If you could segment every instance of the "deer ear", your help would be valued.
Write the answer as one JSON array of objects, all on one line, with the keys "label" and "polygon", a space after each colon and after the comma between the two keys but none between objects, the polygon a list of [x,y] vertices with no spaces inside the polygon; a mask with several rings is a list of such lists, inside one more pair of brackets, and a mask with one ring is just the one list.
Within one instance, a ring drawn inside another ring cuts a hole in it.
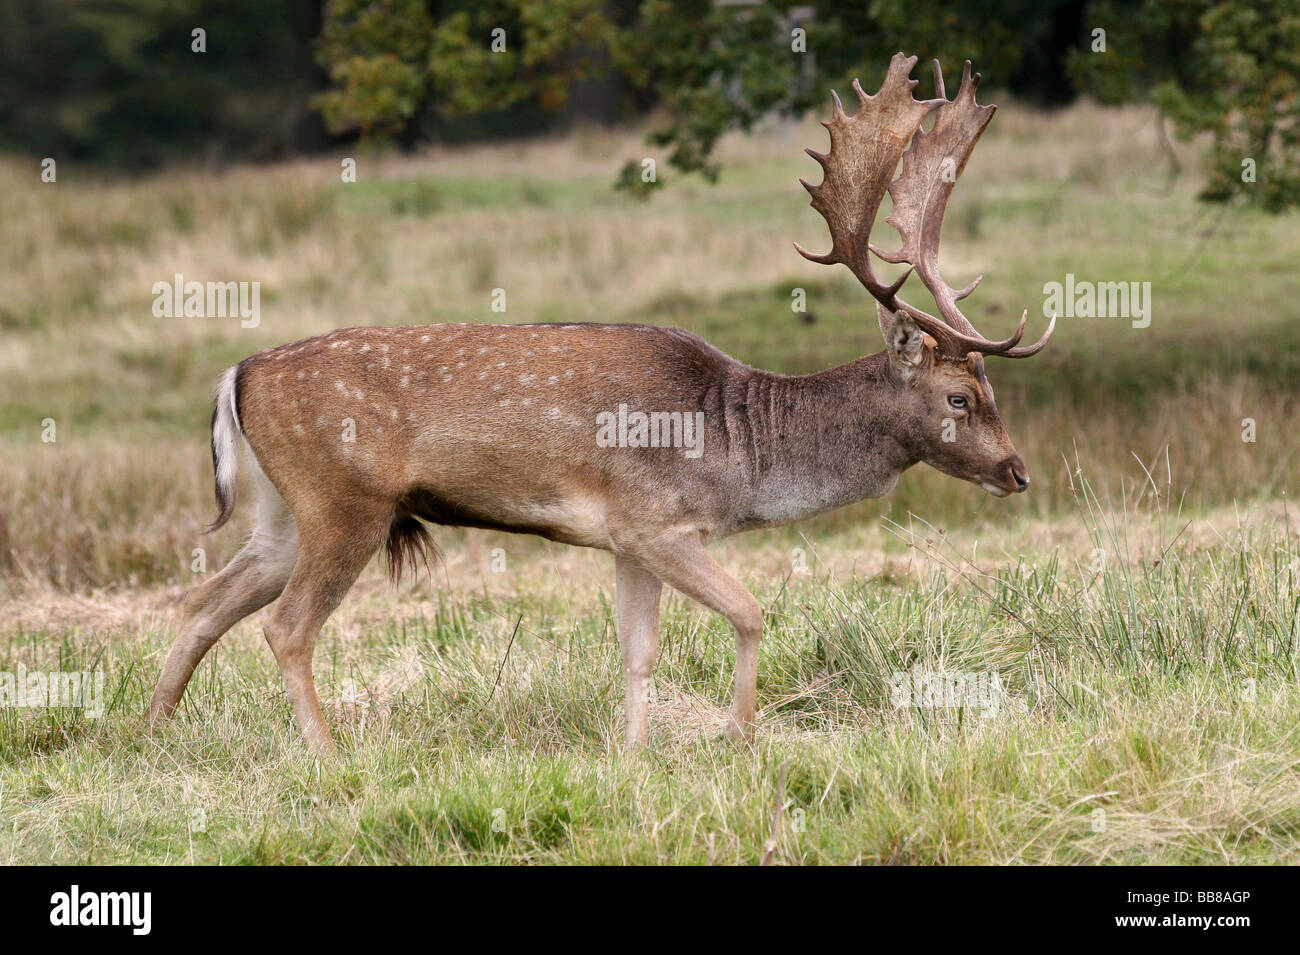
[{"label": "deer ear", "polygon": [[878,303],[878,319],[891,363],[902,372],[909,374],[917,370],[924,360],[925,340],[924,332],[909,316],[902,312],[891,312]]}]

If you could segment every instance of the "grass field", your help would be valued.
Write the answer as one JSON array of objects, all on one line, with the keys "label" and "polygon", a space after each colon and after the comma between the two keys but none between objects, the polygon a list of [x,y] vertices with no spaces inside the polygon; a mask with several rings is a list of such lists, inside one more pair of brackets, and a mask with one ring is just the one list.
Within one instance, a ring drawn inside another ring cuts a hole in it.
[{"label": "grass field", "polygon": [[[619,165],[645,151],[637,133],[586,131],[552,141],[359,160],[360,182],[341,184],[337,159],[109,181],[61,162],[57,184],[41,183],[35,163],[0,161],[0,278],[0,672],[100,670],[108,705],[99,720],[74,709],[0,707],[0,862],[621,862],[776,863],[1300,862],[1300,696],[1296,693],[1300,566],[1294,491],[1300,362],[1300,220],[1198,207],[1193,174],[1169,180],[1150,113],[1078,107],[1047,116],[1010,104],[999,113],[956,190],[944,239],[945,276],[955,286],[987,273],[967,311],[990,337],[1003,337],[1026,306],[1038,336],[1046,281],[1151,281],[1152,322],[1063,318],[1049,351],[1028,362],[989,362],[1004,419],[1035,480],[1030,494],[1002,502],[920,467],[894,493],[797,526],[724,541],[718,558],[758,595],[768,616],[759,674],[761,730],[752,748],[719,738],[734,652],[729,626],[675,595],[668,599],[648,753],[624,758],[610,557],[508,535],[438,531],[448,560],[432,578],[390,589],[375,565],[326,627],[316,654],[316,679],[342,745],[338,758],[318,762],[298,743],[259,615],[240,624],[203,662],[175,722],[151,737],[140,719],[189,585],[225,564],[247,529],[247,509],[211,539],[198,532],[213,512],[207,428],[211,386],[222,368],[263,347],[346,325],[503,320],[489,309],[494,287],[507,290],[507,321],[604,320],[683,325],[749,363],[793,373],[826,367],[880,349],[873,306],[848,275],[802,261],[789,242],[824,249],[824,227],[795,180],[818,173],[802,146],[825,147],[819,126],[776,126],[724,143],[725,173],[716,188],[687,178],[642,204],[609,189]],[[151,286],[180,272],[188,279],[261,281],[261,322],[153,317]],[[960,708],[896,705],[897,673],[997,674],[993,706]],[[791,311],[793,288],[805,288],[812,320]],[[1184,167],[1195,168],[1196,146],[1179,145]]]}]

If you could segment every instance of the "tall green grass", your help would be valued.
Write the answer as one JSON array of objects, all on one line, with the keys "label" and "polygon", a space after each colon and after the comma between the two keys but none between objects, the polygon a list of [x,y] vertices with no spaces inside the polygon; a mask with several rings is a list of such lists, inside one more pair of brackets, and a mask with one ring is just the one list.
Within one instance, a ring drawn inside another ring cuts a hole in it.
[{"label": "tall green grass", "polygon": [[[343,748],[339,757],[316,762],[296,740],[271,656],[250,624],[241,625],[202,667],[176,721],[151,737],[138,721],[170,634],[163,626],[18,633],[0,649],[0,672],[17,667],[104,670],[109,713],[96,721],[69,710],[0,709],[0,860],[9,861],[280,863],[467,862],[607,862],[757,863],[770,836],[778,769],[786,774],[776,863],[1297,862],[1300,809],[1296,629],[1300,621],[1300,551],[1289,523],[1271,514],[1194,527],[1163,502],[1105,502],[1077,473],[1078,517],[1089,534],[1081,549],[1021,554],[1010,564],[970,556],[969,540],[913,521],[894,528],[920,569],[898,578],[787,577],[757,587],[768,617],[760,664],[761,732],[752,748],[719,736],[734,652],[726,624],[675,599],[669,602],[652,712],[651,749],[639,758],[619,754],[621,682],[608,594],[558,596],[524,580],[515,596],[450,596],[415,614],[388,604],[388,623],[328,626],[317,653],[317,679]],[[993,707],[901,706],[890,686],[913,667],[935,673],[997,674],[1001,693]]]}]

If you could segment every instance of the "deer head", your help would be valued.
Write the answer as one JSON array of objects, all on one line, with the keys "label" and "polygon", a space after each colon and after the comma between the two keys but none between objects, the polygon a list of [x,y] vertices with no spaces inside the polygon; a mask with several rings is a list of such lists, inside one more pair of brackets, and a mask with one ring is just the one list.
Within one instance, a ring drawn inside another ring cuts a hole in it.
[{"label": "deer head", "polygon": [[[824,180],[817,186],[801,180],[812,196],[812,206],[826,219],[832,240],[831,250],[818,256],[795,244],[801,255],[817,263],[846,265],[877,301],[879,323],[887,347],[896,423],[918,458],[948,475],[968,480],[999,496],[1027,489],[1028,473],[1004,429],[984,367],[984,355],[1026,358],[1043,349],[1054,329],[1055,317],[1038,343],[1020,346],[1028,312],[1023,313],[1017,331],[1004,341],[990,341],[979,334],[957,306],[980,284],[981,275],[960,291],[950,287],[938,273],[938,245],[947,202],[958,177],[997,107],[977,105],[974,97],[980,78],[966,61],[959,91],[953,100],[947,100],[939,62],[933,62],[937,99],[918,101],[911,94],[918,81],[909,78],[917,58],[895,54],[878,94],[868,96],[854,79],[859,109],[849,117],[832,91],[833,116],[827,123],[832,147],[826,154],[805,150],[824,167]],[[894,204],[886,221],[897,229],[902,243],[896,252],[881,251],[870,242],[870,233],[886,191]],[[909,304],[897,294],[914,271],[936,302],[939,318]],[[886,284],[875,275],[870,255],[909,268],[896,280]],[[938,110],[930,132],[919,128],[930,111]],[[894,178],[901,157],[902,173]]]}]

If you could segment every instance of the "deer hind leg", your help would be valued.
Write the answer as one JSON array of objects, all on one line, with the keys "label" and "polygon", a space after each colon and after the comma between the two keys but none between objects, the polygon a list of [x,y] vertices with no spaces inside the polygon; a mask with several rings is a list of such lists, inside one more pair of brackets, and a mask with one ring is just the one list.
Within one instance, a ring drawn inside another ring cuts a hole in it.
[{"label": "deer hind leg", "polygon": [[663,585],[656,576],[627,556],[617,555],[615,559],[616,577],[617,626],[625,677],[625,748],[630,751],[648,744],[648,707],[651,678],[658,651],[660,600]]},{"label": "deer hind leg", "polygon": [[149,723],[173,715],[195,669],[205,654],[235,623],[265,606],[280,595],[291,575],[297,555],[297,526],[289,509],[254,461],[252,472],[258,505],[256,527],[250,539],[222,571],[192,590],[186,598],[180,632],[167,656],[147,711]]},{"label": "deer hind leg", "polygon": [[725,617],[736,631],[737,653],[733,702],[730,712],[729,732],[746,739],[752,739],[756,721],[755,708],[758,652],[762,631],[762,611],[753,595],[714,561],[697,535],[637,546],[636,559],[663,582]]},{"label": "deer hind leg", "polygon": [[298,557],[290,579],[265,626],[265,635],[280,667],[290,703],[304,738],[317,752],[332,752],[334,747],[312,678],[312,660],[315,643],[324,622],[339,604],[372,555],[386,538],[392,517],[392,507],[380,508],[355,507],[347,510],[336,506],[312,509],[311,518],[300,516]]}]

